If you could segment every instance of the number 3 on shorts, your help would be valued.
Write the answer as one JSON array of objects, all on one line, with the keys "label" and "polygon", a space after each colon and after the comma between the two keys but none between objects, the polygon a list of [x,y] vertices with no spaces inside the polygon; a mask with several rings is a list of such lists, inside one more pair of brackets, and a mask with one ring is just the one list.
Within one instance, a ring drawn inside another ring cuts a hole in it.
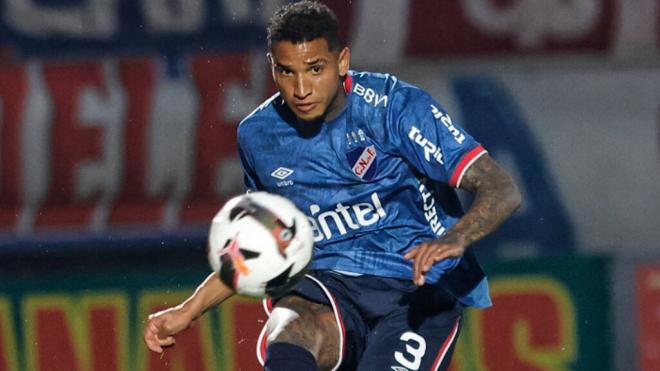
[{"label": "number 3 on shorts", "polygon": [[413,332],[404,332],[399,339],[406,343],[406,350],[407,354],[397,351],[395,353],[395,360],[408,369],[413,370],[418,370],[421,364],[421,362],[426,350],[426,343],[424,338]]}]

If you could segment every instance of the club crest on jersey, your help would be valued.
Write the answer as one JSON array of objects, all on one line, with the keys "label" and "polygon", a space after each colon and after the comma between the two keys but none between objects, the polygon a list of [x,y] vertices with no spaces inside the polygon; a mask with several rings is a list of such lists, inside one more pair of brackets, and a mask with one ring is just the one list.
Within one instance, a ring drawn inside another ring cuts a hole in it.
[{"label": "club crest on jersey", "polygon": [[353,173],[362,179],[369,181],[376,175],[377,169],[377,154],[374,144],[366,147],[359,147],[349,151],[346,155],[350,166],[351,166]]}]

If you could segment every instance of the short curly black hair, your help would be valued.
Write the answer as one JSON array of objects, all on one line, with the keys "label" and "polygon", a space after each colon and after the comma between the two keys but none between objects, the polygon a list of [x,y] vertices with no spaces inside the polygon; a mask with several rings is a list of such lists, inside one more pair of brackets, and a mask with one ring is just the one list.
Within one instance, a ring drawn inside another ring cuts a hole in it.
[{"label": "short curly black hair", "polygon": [[320,38],[326,39],[330,50],[335,51],[339,50],[342,44],[338,35],[338,25],[335,13],[328,7],[324,4],[313,0],[304,0],[285,5],[278,9],[270,19],[267,29],[268,48],[271,49],[274,42],[281,41],[289,41],[295,44]]}]

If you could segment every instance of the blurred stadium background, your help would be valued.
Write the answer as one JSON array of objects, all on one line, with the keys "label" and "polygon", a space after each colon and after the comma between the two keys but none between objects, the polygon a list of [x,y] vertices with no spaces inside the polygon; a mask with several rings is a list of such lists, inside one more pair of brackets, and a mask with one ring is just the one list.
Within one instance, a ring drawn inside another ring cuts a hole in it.
[{"label": "blurred stadium background", "polygon": [[[140,338],[147,313],[182,300],[209,271],[205,256],[205,236],[210,218],[227,197],[241,192],[242,179],[234,142],[237,122],[274,91],[265,62],[264,24],[280,0],[0,0],[0,371],[257,370],[253,347],[263,320],[258,302],[239,298],[210,313],[162,357],[147,353]],[[496,235],[476,246],[491,276],[495,306],[487,311],[470,312],[451,371],[548,370],[660,370],[660,3],[656,0],[327,0],[345,26],[341,32],[353,51],[353,68],[390,72],[427,89],[517,176],[525,197],[524,208]]]}]

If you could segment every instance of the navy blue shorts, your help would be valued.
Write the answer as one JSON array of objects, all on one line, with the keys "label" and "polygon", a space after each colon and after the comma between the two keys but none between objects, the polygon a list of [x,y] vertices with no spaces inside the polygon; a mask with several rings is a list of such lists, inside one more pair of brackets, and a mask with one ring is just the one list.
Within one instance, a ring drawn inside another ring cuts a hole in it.
[{"label": "navy blue shorts", "polygon": [[[316,271],[306,276],[292,293],[310,300],[328,305],[333,308],[340,331],[340,360],[333,370],[352,371],[392,370],[396,371],[433,370],[447,370],[460,328],[463,308],[454,297],[442,288],[432,285],[417,287],[412,281],[363,275],[359,276],[349,276],[330,271]],[[262,365],[265,352],[265,327],[258,341],[258,356]]]}]

